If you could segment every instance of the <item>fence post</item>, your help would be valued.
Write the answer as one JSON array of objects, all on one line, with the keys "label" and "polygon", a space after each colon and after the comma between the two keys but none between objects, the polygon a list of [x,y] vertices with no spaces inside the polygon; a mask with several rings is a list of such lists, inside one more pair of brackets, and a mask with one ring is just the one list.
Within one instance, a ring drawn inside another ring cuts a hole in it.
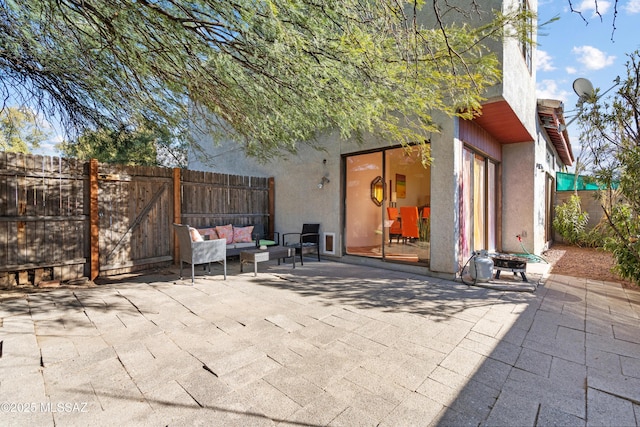
[{"label": "fence post", "polygon": [[[173,168],[173,213],[174,211],[173,223],[181,224],[181,168]],[[172,226],[172,231],[171,235],[174,236],[173,252],[174,256],[174,264],[179,258],[179,244],[175,237]]]},{"label": "fence post", "polygon": [[97,159],[90,159],[89,166],[89,200],[90,234],[90,280],[93,280],[98,277],[100,265],[99,264],[99,217],[98,194],[98,163]]}]

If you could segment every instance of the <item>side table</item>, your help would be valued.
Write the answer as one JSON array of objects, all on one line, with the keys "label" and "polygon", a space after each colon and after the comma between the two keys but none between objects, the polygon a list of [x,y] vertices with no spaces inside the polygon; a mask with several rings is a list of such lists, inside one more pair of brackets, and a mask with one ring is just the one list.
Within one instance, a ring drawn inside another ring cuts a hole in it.
[{"label": "side table", "polygon": [[288,258],[292,258],[293,268],[295,268],[295,255],[296,253],[295,248],[291,248],[284,246],[273,246],[266,249],[250,249],[242,251],[240,253],[241,272],[243,272],[243,265],[246,263],[254,263],[254,276],[257,276],[257,265],[259,262],[263,262],[274,259],[278,259],[278,265],[280,265],[280,259]]}]

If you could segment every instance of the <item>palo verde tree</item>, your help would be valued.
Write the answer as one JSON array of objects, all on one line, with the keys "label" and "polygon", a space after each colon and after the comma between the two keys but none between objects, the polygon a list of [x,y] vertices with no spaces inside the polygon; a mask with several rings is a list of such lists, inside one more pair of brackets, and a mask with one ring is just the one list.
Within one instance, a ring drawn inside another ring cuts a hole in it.
[{"label": "palo verde tree", "polygon": [[[145,121],[179,132],[197,124],[202,132],[236,141],[251,155],[264,159],[294,151],[300,143],[314,144],[314,137],[327,130],[338,130],[342,137],[358,139],[370,132],[397,144],[426,140],[437,128],[432,119],[433,111],[469,117],[479,108],[484,89],[496,83],[501,77],[497,59],[483,45],[490,38],[531,34],[531,16],[518,10],[508,13],[483,13],[475,0],[468,0],[468,7],[452,7],[446,0],[418,1],[396,0],[313,0],[219,1],[201,0],[131,1],[67,0],[0,0],[0,97],[16,96],[46,114],[60,115],[70,129],[119,128],[141,114]],[[480,25],[465,25],[471,20]]]},{"label": "palo verde tree", "polygon": [[603,210],[611,232],[604,247],[612,251],[616,260],[616,268],[622,276],[640,284],[640,132],[640,51],[628,55],[629,59],[626,64],[626,76],[621,82],[615,94],[606,99],[599,98],[597,91],[586,107],[581,118],[584,131],[581,136],[582,151],[589,159],[596,179],[605,189],[600,196]]}]

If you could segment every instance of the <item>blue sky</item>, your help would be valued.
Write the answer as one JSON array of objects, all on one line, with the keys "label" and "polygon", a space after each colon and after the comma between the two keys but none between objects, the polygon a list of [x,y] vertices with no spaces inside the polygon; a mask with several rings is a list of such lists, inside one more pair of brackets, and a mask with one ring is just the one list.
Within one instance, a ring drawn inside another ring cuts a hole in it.
[{"label": "blue sky", "polygon": [[32,154],[38,154],[50,156],[60,156],[61,154],[55,149],[55,145],[63,141],[62,132],[58,129],[57,129],[56,125],[50,122],[44,122],[43,126],[46,130],[51,132],[51,136],[49,140],[40,143],[40,146],[37,148],[32,150]]},{"label": "blue sky", "polygon": [[[577,96],[573,90],[573,81],[578,78],[586,78],[592,82],[594,88],[599,88],[603,92],[612,87],[617,76],[626,77],[627,54],[640,49],[640,0],[619,0],[616,9],[615,0],[597,0],[597,4],[601,17],[595,13],[596,0],[571,0],[574,10],[581,10],[584,21],[579,14],[570,12],[569,0],[540,0],[538,8],[539,23],[545,22],[556,16],[560,19],[542,28],[538,36],[537,79],[537,98],[559,99],[565,103],[565,111],[575,110]],[[579,128],[574,124],[568,128],[574,153],[579,149]],[[604,96],[611,95],[615,89]],[[574,115],[567,112],[568,117]],[[615,29],[613,22],[615,14]]]}]

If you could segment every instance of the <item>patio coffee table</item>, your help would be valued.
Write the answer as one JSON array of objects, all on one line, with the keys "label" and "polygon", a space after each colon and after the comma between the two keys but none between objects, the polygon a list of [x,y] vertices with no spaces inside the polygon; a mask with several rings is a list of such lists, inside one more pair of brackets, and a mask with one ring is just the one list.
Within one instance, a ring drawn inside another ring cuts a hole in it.
[{"label": "patio coffee table", "polygon": [[292,258],[293,268],[295,268],[295,255],[296,253],[295,248],[291,248],[283,246],[273,246],[266,249],[254,249],[244,250],[240,252],[241,272],[243,272],[243,267],[244,263],[254,263],[254,276],[257,276],[257,264],[260,262],[264,262],[270,260],[277,259],[279,266],[280,264],[280,259],[287,258]]}]

